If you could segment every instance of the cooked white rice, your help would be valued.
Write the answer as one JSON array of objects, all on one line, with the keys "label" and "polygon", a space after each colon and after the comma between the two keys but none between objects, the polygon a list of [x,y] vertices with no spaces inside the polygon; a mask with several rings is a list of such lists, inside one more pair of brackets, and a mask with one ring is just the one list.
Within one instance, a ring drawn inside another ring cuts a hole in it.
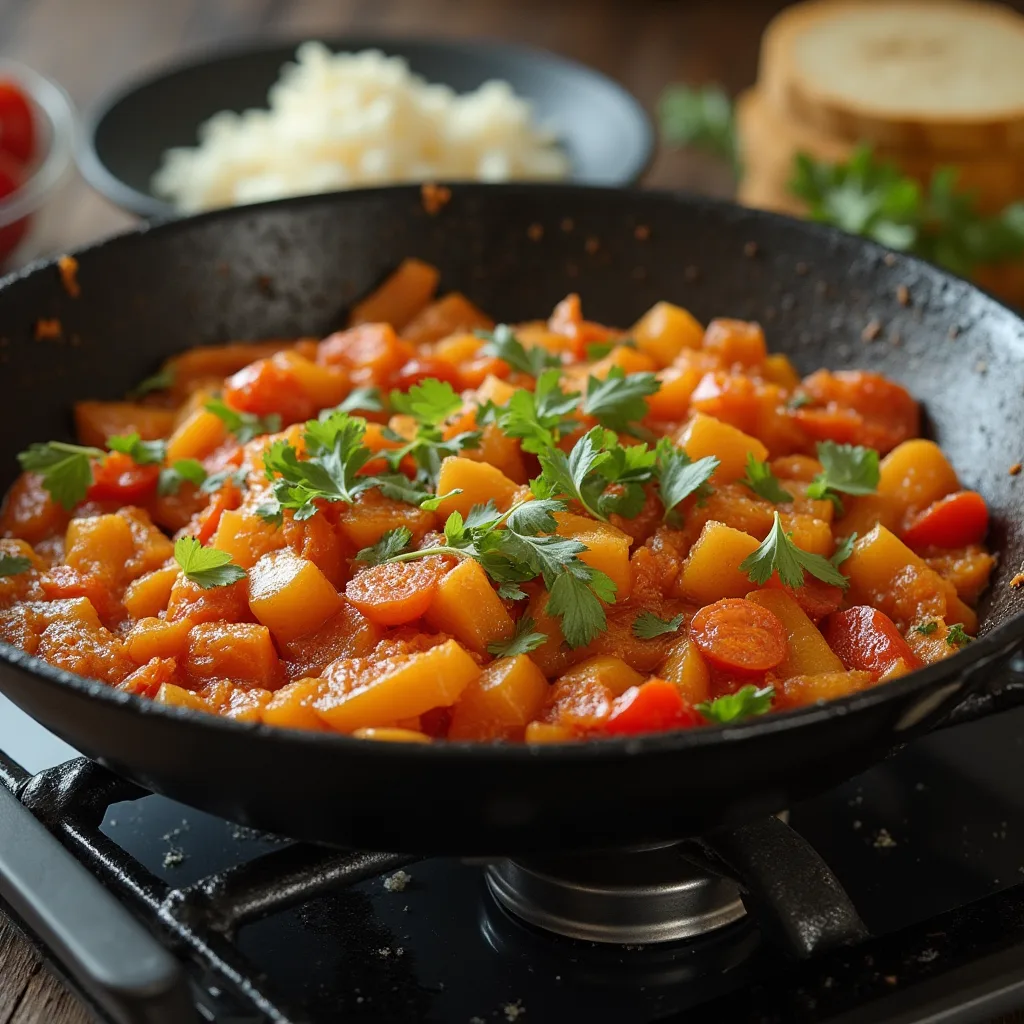
[{"label": "cooked white rice", "polygon": [[560,179],[569,173],[569,162],[551,132],[533,123],[530,106],[503,81],[489,81],[472,93],[457,95],[448,86],[430,84],[411,72],[405,60],[375,51],[333,54],[320,42],[306,42],[298,48],[296,62],[286,64],[268,96],[270,110],[221,111],[199,127],[199,146],[168,150],[153,180],[154,191],[185,212],[367,185],[438,180],[477,180],[495,182],[517,179]]}]

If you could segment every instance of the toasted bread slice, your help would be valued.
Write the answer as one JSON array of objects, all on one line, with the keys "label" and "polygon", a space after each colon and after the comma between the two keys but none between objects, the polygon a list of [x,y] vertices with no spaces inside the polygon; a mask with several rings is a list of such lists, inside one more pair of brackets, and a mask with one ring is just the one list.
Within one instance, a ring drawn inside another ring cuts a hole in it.
[{"label": "toasted bread slice", "polygon": [[[762,180],[770,178],[776,188],[784,189],[792,174],[794,154],[804,152],[819,160],[834,162],[846,161],[854,149],[856,144],[806,126],[792,117],[777,113],[759,90],[753,89],[741,94],[736,103],[737,133],[744,167]],[[997,212],[1024,195],[1024,155],[961,155],[936,152],[909,152],[876,145],[875,152],[881,158],[892,161],[906,174],[927,187],[935,170],[944,165],[958,167],[957,183],[961,189],[977,191],[980,208],[987,212]]]},{"label": "toasted bread slice", "polygon": [[786,9],[771,22],[762,39],[759,86],[774,107],[831,136],[904,150],[937,150],[947,154],[1024,152],[1024,17],[999,4],[960,0],[814,0]]}]

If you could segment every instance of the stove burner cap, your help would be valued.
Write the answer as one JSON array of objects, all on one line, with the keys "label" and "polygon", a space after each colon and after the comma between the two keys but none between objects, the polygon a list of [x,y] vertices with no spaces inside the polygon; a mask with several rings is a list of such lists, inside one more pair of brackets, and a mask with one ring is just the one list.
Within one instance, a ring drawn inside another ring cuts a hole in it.
[{"label": "stove burner cap", "polygon": [[485,878],[492,894],[501,905],[530,924],[574,939],[615,944],[646,944],[693,938],[729,924],[745,915],[738,888],[732,883],[702,871],[684,858],[677,843],[655,847],[571,855],[541,856],[495,862],[486,868]]}]

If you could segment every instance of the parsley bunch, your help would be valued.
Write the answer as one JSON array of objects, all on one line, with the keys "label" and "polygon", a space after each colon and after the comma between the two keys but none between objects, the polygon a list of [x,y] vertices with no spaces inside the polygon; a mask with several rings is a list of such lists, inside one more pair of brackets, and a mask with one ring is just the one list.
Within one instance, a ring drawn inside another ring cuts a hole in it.
[{"label": "parsley bunch", "polygon": [[31,568],[32,564],[30,559],[26,557],[13,555],[6,553],[0,551],[0,579],[13,576],[18,575],[27,571]]},{"label": "parsley bunch", "polygon": [[817,454],[824,470],[816,475],[807,489],[807,497],[814,499],[827,499],[834,504],[839,515],[845,511],[839,492],[854,496],[861,496],[875,493],[880,479],[879,453],[874,449],[826,441],[817,444]]},{"label": "parsley bunch", "polygon": [[262,418],[251,413],[239,411],[227,406],[219,397],[206,402],[204,408],[221,419],[227,431],[235,436],[239,443],[244,445],[258,436],[269,433],[277,433],[281,428],[281,417],[274,412]]},{"label": "parsley bunch", "polygon": [[577,410],[580,396],[578,392],[565,392],[560,388],[561,373],[555,369],[543,370],[537,378],[535,390],[517,389],[504,407],[488,403],[478,409],[477,423],[495,422],[504,435],[518,439],[524,451],[537,455],[556,446],[561,439],[579,426],[579,421],[572,416]]},{"label": "parsley bunch", "polygon": [[675,524],[679,518],[676,508],[684,500],[694,494],[703,497],[712,492],[708,481],[720,465],[720,460],[710,455],[692,462],[686,452],[678,447],[668,438],[661,438],[656,447],[655,475],[659,485],[659,493],[664,509],[664,521]]},{"label": "parsley bunch", "polygon": [[487,342],[483,349],[484,354],[499,358],[508,364],[512,369],[532,377],[538,377],[547,369],[562,366],[562,359],[539,345],[527,348],[515,335],[511,327],[505,324],[499,324],[492,331],[476,330],[475,335]]}]

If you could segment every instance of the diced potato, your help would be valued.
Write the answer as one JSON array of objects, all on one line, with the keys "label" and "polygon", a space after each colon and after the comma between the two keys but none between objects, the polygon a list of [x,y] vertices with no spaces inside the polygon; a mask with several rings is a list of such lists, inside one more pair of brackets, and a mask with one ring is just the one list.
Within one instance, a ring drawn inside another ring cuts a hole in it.
[{"label": "diced potato", "polygon": [[902,442],[881,460],[878,495],[894,499],[904,514],[921,510],[941,498],[959,489],[960,485],[956,474],[939,447],[931,440],[916,439]]},{"label": "diced potato", "polygon": [[520,739],[526,725],[541,712],[548,690],[548,684],[543,674],[527,654],[513,657],[499,658],[484,669],[478,679],[468,685],[455,705],[448,733],[448,739],[465,740]]},{"label": "diced potato", "polygon": [[855,533],[862,538],[878,524],[895,533],[900,530],[903,514],[903,509],[898,499],[892,495],[883,495],[878,493],[856,497],[849,497],[843,494],[844,515],[834,523],[834,536],[839,537],[847,537]]},{"label": "diced potato", "polygon": [[682,421],[687,417],[691,397],[703,375],[703,370],[693,367],[671,366],[658,372],[659,390],[647,398],[649,417],[656,421]]},{"label": "diced potato", "polygon": [[36,545],[63,532],[69,519],[69,514],[59,503],[55,502],[42,485],[42,478],[36,473],[21,473],[0,502],[0,535],[15,537]]},{"label": "diced potato", "polygon": [[955,586],[959,598],[966,603],[971,604],[975,603],[988,584],[990,575],[996,563],[995,557],[987,552],[981,545],[970,545],[966,548],[938,551],[926,555],[925,559],[927,564]]},{"label": "diced potato", "polygon": [[293,347],[296,343],[291,340],[270,340],[261,342],[235,342],[219,345],[208,345],[191,348],[171,358],[165,365],[174,377],[174,393],[188,393],[188,385],[213,379],[222,379],[234,373],[256,360],[270,357],[276,352]]},{"label": "diced potato", "polygon": [[351,387],[349,374],[341,367],[323,365],[305,357],[294,351],[290,350],[275,354],[271,361],[281,372],[283,379],[294,381],[300,391],[307,396],[317,408],[325,408],[335,406],[345,398]]},{"label": "diced potato", "polygon": [[710,671],[699,650],[688,636],[681,636],[675,642],[657,672],[657,676],[675,684],[688,702],[694,704],[707,700],[710,695]]},{"label": "diced potato", "polygon": [[189,633],[186,666],[190,675],[201,678],[224,678],[270,690],[279,687],[283,681],[283,675],[270,632],[265,626],[251,623],[225,622],[208,622],[193,626]]},{"label": "diced potato", "polygon": [[791,539],[795,545],[805,551],[827,557],[831,556],[835,546],[831,527],[829,523],[814,516],[801,513],[780,512],[780,520],[785,531],[791,535]]},{"label": "diced potato", "polygon": [[411,531],[413,543],[419,541],[428,530],[433,529],[437,521],[435,514],[383,496],[375,489],[360,494],[355,504],[337,506],[338,526],[341,534],[357,551],[375,544],[387,531],[404,526]]},{"label": "diced potato", "polygon": [[763,330],[759,324],[740,320],[719,318],[710,321],[703,337],[703,349],[719,357],[725,366],[739,364],[745,367],[758,367],[763,363],[767,355],[767,348]]},{"label": "diced potato", "polygon": [[704,330],[700,323],[684,308],[662,301],[657,303],[634,325],[631,334],[639,350],[652,358],[659,367],[669,366],[683,348],[696,349],[700,348]]},{"label": "diced potato", "polygon": [[589,681],[597,683],[609,689],[615,696],[619,696],[631,687],[640,685],[645,681],[646,676],[632,668],[621,658],[609,655],[596,655],[579,662],[559,677],[559,683],[575,684]]},{"label": "diced potato", "polygon": [[493,375],[488,375],[476,390],[475,400],[481,404],[489,401],[499,405],[506,405],[518,389],[513,385]]},{"label": "diced potato", "polygon": [[251,569],[248,574],[249,606],[257,620],[269,628],[279,643],[286,643],[308,633],[314,632],[341,610],[344,601],[326,577],[312,561],[297,556],[290,549],[265,554]]},{"label": "diced potato", "polygon": [[65,538],[65,563],[71,568],[87,576],[97,576],[109,586],[114,586],[123,578],[126,564],[131,561],[135,552],[135,543],[130,526],[126,519],[115,514],[72,519],[68,526]]},{"label": "diced potato", "polygon": [[265,724],[274,726],[315,731],[325,731],[325,725],[315,711],[312,705],[319,695],[322,681],[318,679],[305,678],[288,683],[273,694],[270,700],[262,709],[262,719]]},{"label": "diced potato", "polygon": [[176,427],[167,442],[167,459],[169,463],[184,459],[203,459],[223,443],[227,436],[225,424],[219,417],[204,408],[198,408]]},{"label": "diced potato", "polygon": [[318,675],[333,661],[343,658],[358,658],[368,656],[383,637],[383,630],[345,600],[343,606],[335,616],[323,624],[318,630],[283,645],[282,654],[286,661],[289,677],[294,679]]},{"label": "diced potato", "polygon": [[563,743],[572,742],[580,738],[572,730],[566,727],[551,723],[535,721],[528,724],[525,731],[524,740],[528,743],[540,744]]},{"label": "diced potato", "polygon": [[212,708],[196,694],[182,687],[169,683],[165,683],[160,686],[153,699],[158,703],[210,713]]},{"label": "diced potato", "polygon": [[154,617],[147,617],[136,622],[125,637],[125,645],[132,660],[141,665],[155,658],[185,658],[189,645],[189,635],[193,623],[188,619],[169,621]]},{"label": "diced potato", "polygon": [[532,659],[549,679],[558,676],[574,662],[584,655],[578,654],[568,647],[561,632],[560,620],[547,612],[548,592],[541,588],[529,600],[524,615],[532,619],[534,623],[534,631],[545,634],[548,639],[539,647],[530,652]]},{"label": "diced potato", "polygon": [[791,362],[785,354],[779,353],[771,353],[765,358],[761,373],[766,380],[779,385],[789,391],[795,390],[802,380]]},{"label": "diced potato", "polygon": [[700,604],[708,604],[725,597],[744,597],[752,588],[748,575],[740,571],[739,565],[760,546],[758,540],[750,535],[715,521],[707,522],[693,546],[680,574],[677,586],[681,595]]},{"label": "diced potato", "polygon": [[269,690],[259,687],[250,687],[238,686],[231,689],[227,702],[219,708],[219,713],[236,721],[252,723],[258,723],[262,721],[264,709],[272,698],[272,694]]},{"label": "diced potato", "polygon": [[589,375],[601,380],[605,379],[614,368],[620,369],[627,375],[643,372],[650,372],[657,368],[655,360],[642,352],[628,345],[617,345],[605,356],[592,364],[588,371]]},{"label": "diced potato", "polygon": [[452,456],[444,459],[441,465],[438,479],[437,494],[446,494],[458,488],[462,492],[451,496],[440,503],[437,510],[440,517],[445,518],[453,511],[458,511],[465,517],[474,505],[485,503],[492,499],[499,510],[506,510],[514,500],[520,486],[493,466],[466,458]]},{"label": "diced potato", "polygon": [[555,513],[557,524],[556,535],[576,540],[585,545],[587,550],[580,552],[579,558],[591,567],[607,574],[616,586],[615,600],[619,602],[626,600],[630,594],[631,582],[629,559],[630,537],[616,527],[585,517],[566,512]]},{"label": "diced potato", "polygon": [[386,322],[401,330],[421,310],[429,303],[435,292],[440,275],[436,268],[418,259],[407,258],[372,292],[352,308],[349,321],[352,326],[370,322]]},{"label": "diced potato", "polygon": [[489,329],[494,327],[494,321],[459,292],[451,292],[422,308],[401,330],[403,339],[418,344],[426,344],[437,341],[457,332],[471,332],[476,329]]},{"label": "diced potato", "polygon": [[793,598],[785,591],[774,589],[763,589],[746,594],[746,598],[774,613],[783,624],[787,633],[788,652],[785,659],[774,671],[781,678],[844,672],[844,667],[841,661],[833,652],[818,629]]},{"label": "diced potato", "polygon": [[434,355],[456,366],[469,361],[475,358],[484,344],[484,340],[472,333],[455,333],[437,342],[434,348]]},{"label": "diced potato", "polygon": [[695,461],[706,456],[716,456],[721,462],[712,480],[718,483],[728,483],[745,477],[748,454],[761,462],[768,457],[768,450],[760,440],[744,433],[735,427],[702,413],[696,413],[679,432],[675,442]]},{"label": "diced potato", "polygon": [[173,621],[187,616],[193,623],[240,622],[252,622],[252,616],[248,604],[248,593],[246,580],[241,580],[230,585],[204,589],[179,573],[173,584],[167,608],[167,618]]},{"label": "diced potato", "polygon": [[416,730],[386,726],[384,727],[368,727],[357,729],[351,734],[354,738],[390,742],[428,744],[432,742],[431,738],[425,734]]},{"label": "diced potato", "polygon": [[80,401],[74,404],[74,417],[77,437],[82,444],[104,448],[110,436],[138,433],[143,440],[153,440],[168,437],[174,426],[175,414],[173,410],[127,402]]},{"label": "diced potato", "polygon": [[481,671],[475,660],[453,639],[419,653],[383,659],[366,658],[334,662],[323,672],[328,687],[314,705],[321,718],[333,729],[349,733],[361,727],[386,725],[398,719],[421,714],[435,707],[446,707],[454,704],[465,688],[479,676]]},{"label": "diced potato", "polygon": [[124,692],[153,699],[163,684],[178,684],[178,670],[177,661],[173,658],[154,658],[142,664],[117,684],[116,688]]},{"label": "diced potato", "polygon": [[486,652],[488,644],[510,638],[515,630],[515,625],[491,584],[486,572],[477,561],[467,558],[462,560],[440,580],[424,618],[427,624],[436,631],[450,635],[470,649],[482,654]]},{"label": "diced potato", "polygon": [[222,512],[216,529],[210,541],[211,546],[230,554],[235,563],[248,571],[264,556],[285,546],[285,536],[280,528],[243,509],[229,509]]},{"label": "diced potato", "polygon": [[875,683],[872,673],[863,671],[842,671],[822,674],[795,676],[785,680],[775,686],[774,706],[779,710],[804,706],[812,703],[834,700],[871,687]]}]

